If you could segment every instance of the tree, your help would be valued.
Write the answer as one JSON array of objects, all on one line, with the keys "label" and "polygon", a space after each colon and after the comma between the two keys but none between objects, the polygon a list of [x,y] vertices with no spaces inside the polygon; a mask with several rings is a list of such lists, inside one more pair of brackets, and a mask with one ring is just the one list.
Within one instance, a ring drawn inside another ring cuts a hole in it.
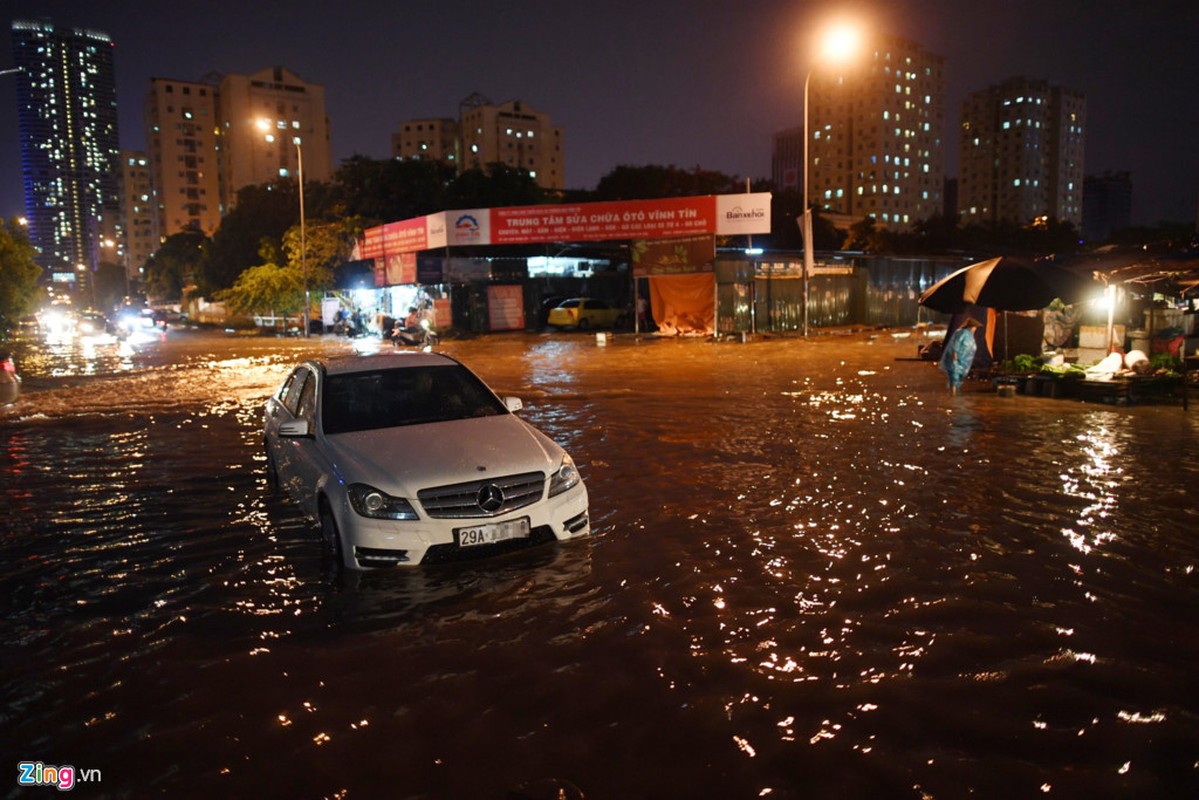
[{"label": "tree", "polygon": [[148,260],[146,266],[146,288],[148,297],[161,302],[180,302],[184,288],[194,286],[202,293],[209,290],[205,276],[208,257],[209,239],[200,232],[189,231],[172,235]]},{"label": "tree", "polygon": [[30,242],[23,226],[15,220],[0,221],[0,329],[6,328],[11,322],[32,311],[39,293],[38,281],[42,274],[42,270],[35,261],[35,249]]},{"label": "tree", "polygon": [[454,179],[455,171],[452,166],[432,161],[402,161],[394,159],[377,160],[356,155],[344,162],[335,175],[331,193],[331,208],[336,208],[336,216],[360,217],[374,225],[429,214],[451,206],[446,203],[447,189]]},{"label": "tree", "polygon": [[744,191],[744,184],[735,177],[719,172],[704,170],[698,166],[692,171],[683,170],[673,165],[667,166],[653,165],[639,166],[621,165],[602,177],[597,185],[593,199],[598,201],[648,199],[716,194],[726,194]]},{"label": "tree", "polygon": [[470,208],[537,205],[549,202],[552,198],[535,181],[526,170],[512,168],[500,163],[491,163],[485,169],[469,169],[457,176],[448,187],[445,199],[447,208]]},{"label": "tree", "polygon": [[126,294],[127,282],[124,268],[119,264],[112,262],[102,261],[92,276],[99,308],[108,309],[118,306]]},{"label": "tree", "polygon": [[359,218],[349,218],[331,222],[317,222],[305,224],[304,233],[303,260],[301,260],[301,232],[299,226],[292,227],[283,235],[282,250],[286,257],[286,265],[295,269],[302,280],[306,270],[308,288],[322,291],[332,287],[334,275],[338,267],[347,260],[354,243],[363,230],[363,221]]},{"label": "tree", "polygon": [[246,186],[238,191],[236,204],[223,218],[212,240],[206,287],[214,291],[230,287],[245,268],[257,263],[261,243],[264,238],[279,243],[287,229],[299,223],[299,198],[296,184],[289,180],[269,184]]},{"label": "tree", "polygon": [[242,271],[232,286],[216,293],[216,299],[224,302],[231,311],[251,315],[287,315],[299,312],[304,305],[304,289],[300,269],[292,264],[280,265],[280,252],[269,240],[262,240],[260,251],[261,263]]}]

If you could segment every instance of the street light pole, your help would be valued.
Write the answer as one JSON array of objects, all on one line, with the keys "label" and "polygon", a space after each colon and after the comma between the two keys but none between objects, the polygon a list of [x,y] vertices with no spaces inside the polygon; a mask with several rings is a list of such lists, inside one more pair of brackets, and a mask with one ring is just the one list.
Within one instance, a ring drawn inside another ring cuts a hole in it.
[{"label": "street light pole", "polygon": [[[813,222],[809,191],[809,140],[811,135],[809,118],[810,106],[809,92],[812,75],[816,65],[812,64],[806,73],[803,92],[803,113],[802,182],[803,214],[800,224],[804,240],[803,311],[803,335],[807,337],[809,330],[809,312],[808,308],[810,276],[814,270],[814,249]],[[857,26],[847,21],[841,21],[825,31],[818,60],[843,60],[857,49],[860,33]]]},{"label": "street light pole", "polygon": [[[309,336],[309,327],[310,297],[307,266],[306,261],[306,231],[302,142],[301,136],[292,136],[292,141],[296,149],[297,157],[297,172],[300,219],[300,253],[304,298],[304,305],[302,315],[303,337]],[[275,142],[271,120],[262,118],[256,121],[257,126],[264,134],[265,142],[270,143]],[[283,125],[275,124],[275,129],[281,129]]]},{"label": "street light pole", "polygon": [[809,333],[809,277],[814,266],[812,218],[809,199],[809,93],[813,69],[809,67],[805,78],[803,92],[803,136],[802,159],[802,186],[803,214],[801,228],[804,245],[802,293],[803,300],[802,319],[802,336],[807,337]]},{"label": "street light pole", "polygon": [[307,267],[306,262],[306,235],[302,146],[301,137],[297,136],[293,139],[297,153],[297,172],[299,187],[300,233],[301,242],[300,253],[304,294],[303,327],[303,336],[309,336],[310,325],[309,320],[310,300]]}]

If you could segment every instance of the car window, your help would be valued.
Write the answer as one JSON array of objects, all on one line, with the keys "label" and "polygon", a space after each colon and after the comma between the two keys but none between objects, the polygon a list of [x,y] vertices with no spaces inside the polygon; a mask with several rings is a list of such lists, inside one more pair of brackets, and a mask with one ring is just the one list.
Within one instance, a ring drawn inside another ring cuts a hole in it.
[{"label": "car window", "polygon": [[610,308],[605,302],[597,300],[588,300],[587,305],[588,309],[593,310],[607,310]]},{"label": "car window", "polygon": [[301,367],[295,370],[281,389],[279,398],[288,411],[295,415],[303,386],[309,374],[309,370]]},{"label": "car window", "polygon": [[299,395],[299,400],[295,414],[298,419],[305,419],[311,422],[316,403],[316,380],[310,379],[304,381],[302,388]]},{"label": "car window", "polygon": [[322,405],[321,421],[324,432],[329,435],[357,431],[421,424],[508,413],[504,406],[476,375],[460,365],[439,365],[426,367],[409,367],[330,375]]},{"label": "car window", "polygon": [[581,302],[579,299],[571,299],[563,302],[557,307],[562,308],[575,308],[579,306]]}]

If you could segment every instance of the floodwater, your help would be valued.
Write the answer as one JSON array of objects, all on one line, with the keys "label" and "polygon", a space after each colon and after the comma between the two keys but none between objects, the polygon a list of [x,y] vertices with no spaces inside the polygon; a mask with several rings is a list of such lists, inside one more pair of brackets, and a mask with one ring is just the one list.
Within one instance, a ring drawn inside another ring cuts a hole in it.
[{"label": "floodwater", "polygon": [[1195,797],[1199,791],[1199,503],[1199,414],[1172,404],[1124,407],[1036,397],[1001,398],[981,383],[952,398],[934,366],[913,360],[917,339],[865,334],[729,343],[619,338],[599,347],[594,336],[513,334],[444,342],[443,349],[475,369],[499,392],[524,398],[524,416],[572,451],[590,490],[594,537],[466,566],[345,574],[322,557],[316,532],[265,484],[259,407],[300,356],[378,348],[374,340],[255,338],[175,331],[137,347],[25,344],[16,353],[27,383],[20,403],[0,410],[3,592],[0,735],[10,777],[0,797],[30,796],[12,777],[17,761],[74,767],[76,793],[86,797],[723,798]]}]

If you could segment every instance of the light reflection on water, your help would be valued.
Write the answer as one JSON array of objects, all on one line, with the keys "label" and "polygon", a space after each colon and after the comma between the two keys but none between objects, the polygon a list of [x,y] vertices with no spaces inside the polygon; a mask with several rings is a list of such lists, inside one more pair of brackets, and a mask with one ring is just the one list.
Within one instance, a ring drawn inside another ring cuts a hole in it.
[{"label": "light reflection on water", "polygon": [[[932,366],[895,360],[909,351],[863,337],[731,344],[618,340],[600,348],[589,337],[505,335],[444,343],[500,392],[525,398],[525,417],[570,448],[591,490],[594,539],[464,568],[344,575],[321,556],[314,532],[290,506],[266,492],[259,428],[261,402],[305,353],[372,349],[369,340],[235,340],[179,336],[91,379],[49,363],[18,406],[0,411],[5,506],[16,511],[0,537],[6,564],[8,651],[0,676],[14,707],[2,719],[24,753],[104,769],[106,791],[300,795],[503,796],[508,787],[550,777],[568,779],[592,797],[807,797],[1182,794],[1195,783],[1198,735],[1191,679],[1199,638],[1188,609],[1196,605],[1195,417],[1173,406],[1120,409],[975,391],[952,399]],[[1163,470],[1163,442],[1177,463]]]}]

